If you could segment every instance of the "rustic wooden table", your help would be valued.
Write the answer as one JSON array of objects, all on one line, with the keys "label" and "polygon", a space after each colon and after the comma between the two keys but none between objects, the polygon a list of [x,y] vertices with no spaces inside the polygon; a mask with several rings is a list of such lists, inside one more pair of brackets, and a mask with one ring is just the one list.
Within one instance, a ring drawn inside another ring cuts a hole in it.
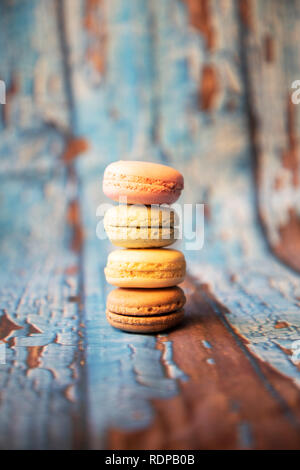
[{"label": "rustic wooden table", "polygon": [[[300,77],[300,1],[262,0],[1,0],[0,7],[0,78],[7,83],[7,104],[1,107],[0,131],[1,285],[0,342],[3,363],[0,367],[0,448],[21,449],[91,448],[96,449],[283,449],[300,447],[300,374],[299,370],[300,310],[300,166],[299,159],[300,107],[291,103],[292,82]],[[186,251],[189,272],[184,287],[188,297],[187,318],[183,326],[164,335],[131,335],[112,329],[105,320],[105,300],[108,289],[103,274],[109,244],[96,239],[96,207],[102,202],[101,179],[106,164],[117,159],[142,159],[162,162],[178,168],[184,174],[186,186],[181,202],[206,203],[205,244],[201,251]]]}]

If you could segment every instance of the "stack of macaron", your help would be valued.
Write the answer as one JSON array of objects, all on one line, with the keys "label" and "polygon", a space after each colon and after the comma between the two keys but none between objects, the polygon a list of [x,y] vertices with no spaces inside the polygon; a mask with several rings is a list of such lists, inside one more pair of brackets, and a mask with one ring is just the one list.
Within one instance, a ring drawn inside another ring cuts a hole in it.
[{"label": "stack of macaron", "polygon": [[169,205],[177,200],[183,188],[183,176],[176,170],[164,165],[140,161],[121,161],[110,164],[105,171],[103,181],[103,190],[106,196],[120,203],[107,210],[104,219],[104,227],[111,242],[122,249],[115,250],[109,254],[105,271],[106,281],[118,288],[110,292],[107,301],[106,317],[109,323],[116,328],[127,331],[144,333],[157,332],[173,327],[183,319],[185,298],[183,291],[177,285],[184,280],[186,265],[184,255],[179,251],[165,247],[175,242],[176,238],[175,228],[177,223],[176,213]]}]

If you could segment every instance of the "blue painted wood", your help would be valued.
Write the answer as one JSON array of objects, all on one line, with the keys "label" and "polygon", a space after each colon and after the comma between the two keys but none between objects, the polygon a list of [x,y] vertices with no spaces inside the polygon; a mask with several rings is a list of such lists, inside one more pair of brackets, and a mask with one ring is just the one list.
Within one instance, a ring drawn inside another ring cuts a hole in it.
[{"label": "blue painted wood", "polygon": [[[163,415],[165,422],[159,423],[159,410],[182,399],[182,423],[187,414],[183,384],[190,384],[202,393],[203,405],[232,414],[225,432],[220,423],[213,421],[216,447],[226,433],[232,435],[231,446],[237,448],[260,446],[256,424],[248,422],[241,411],[232,411],[231,394],[214,381],[222,359],[219,353],[220,338],[199,331],[199,357],[206,353],[199,375],[205,370],[208,386],[187,372],[189,361],[189,338],[174,334],[151,336],[122,333],[111,328],[105,320],[105,300],[109,287],[104,281],[103,270],[110,245],[96,238],[96,208],[102,202],[108,202],[101,193],[101,177],[108,162],[119,159],[141,159],[159,161],[175,166],[184,173],[186,184],[182,202],[205,202],[209,204],[209,216],[205,225],[205,246],[199,253],[185,251],[190,272],[201,282],[209,285],[212,293],[231,313],[226,315],[227,326],[236,342],[236,350],[249,358],[257,381],[262,382],[273,406],[273,399],[293,421],[289,424],[292,437],[299,427],[299,410],[284,387],[263,370],[264,365],[290,379],[290,387],[299,386],[299,370],[291,353],[293,342],[299,338],[299,276],[280,264],[270,253],[257,221],[256,192],[252,174],[253,143],[248,120],[248,87],[242,60],[239,11],[235,2],[209,2],[216,39],[214,47],[209,50],[203,34],[190,19],[186,2],[168,0],[148,2],[144,0],[100,2],[78,0],[3,2],[0,7],[0,43],[7,45],[1,52],[0,75],[10,86],[9,102],[1,119],[1,239],[0,263],[5,267],[0,276],[1,325],[14,327],[5,339],[7,365],[0,365],[0,448],[107,448],[112,431],[139,436],[146,430],[156,432],[156,440],[139,437],[139,446],[164,445],[164,429],[172,436],[173,417]],[[84,137],[90,147],[66,167],[61,158],[73,136]],[[199,446],[207,441],[191,418],[193,426],[183,431]],[[216,300],[206,297],[216,315],[225,318]],[[266,16],[267,7],[254,15],[255,23],[264,30],[258,18]],[[77,253],[70,248],[72,233],[78,236]],[[285,15],[296,27],[297,21],[286,6]],[[262,197],[270,180],[265,171]],[[178,353],[185,355],[186,362],[179,366]],[[24,108],[31,111],[24,120],[20,111]],[[288,69],[295,70],[295,53]],[[254,101],[256,108],[266,117],[260,104]],[[204,410],[198,402],[195,413]],[[80,229],[85,236],[80,245]],[[222,407],[216,399],[222,395]],[[210,103],[203,110],[203,100]],[[242,349],[240,340],[248,341]]]},{"label": "blue painted wood", "polygon": [[80,339],[78,335],[80,320],[77,298],[79,286],[78,267],[78,255],[70,250],[71,228],[67,223],[69,202],[73,197],[73,190],[67,180],[67,173],[60,159],[65,147],[64,133],[67,123],[66,118],[68,114],[62,76],[63,62],[57,34],[57,18],[54,2],[19,1],[1,3],[0,12],[1,59],[0,74],[8,86],[7,105],[2,109],[0,154],[1,158],[1,222],[0,241],[1,245],[0,306],[0,341],[5,344],[6,364],[0,364],[0,447],[15,449],[71,448],[77,439],[74,424],[81,414],[81,359],[78,350]]},{"label": "blue painted wood", "polygon": [[[251,10],[253,22],[257,25],[255,29],[251,28],[246,31],[243,39],[248,65],[249,96],[252,118],[252,130],[255,143],[254,147],[257,163],[257,179],[259,184],[258,199],[258,211],[270,245],[276,255],[290,266],[299,271],[299,265],[298,250],[291,249],[299,237],[299,227],[298,218],[300,211],[299,203],[300,199],[299,187],[300,175],[298,141],[299,143],[299,106],[293,104],[292,99],[293,90],[292,85],[299,73],[300,66],[298,49],[300,8],[298,2],[294,2],[284,5],[280,2],[260,2],[254,1]],[[268,17],[268,22],[262,19]]]},{"label": "blue painted wood", "polygon": [[[80,320],[78,313],[78,305],[69,299],[78,295],[78,276],[73,272],[78,263],[77,256],[68,249],[68,236],[65,223],[64,183],[62,179],[49,181],[45,183],[18,180],[2,182],[1,188],[2,214],[7,216],[5,230],[1,230],[1,326],[5,325],[7,319],[23,329],[13,330],[6,336],[1,335],[1,340],[5,340],[6,364],[0,366],[1,388],[0,427],[0,448],[63,448],[72,447],[73,435],[73,424],[72,415],[79,414],[79,403],[74,404],[75,398],[80,391],[80,367],[78,357],[78,327]],[[48,195],[45,200],[45,191]]]},{"label": "blue painted wood", "polygon": [[0,37],[1,51],[0,78],[6,82],[7,88],[7,104],[2,108],[1,117],[1,173],[8,174],[13,173],[48,172],[59,166],[59,157],[63,150],[63,137],[68,128],[68,109],[64,83],[63,62],[59,38],[55,2],[25,0],[12,3],[3,1],[0,7],[1,27]]}]

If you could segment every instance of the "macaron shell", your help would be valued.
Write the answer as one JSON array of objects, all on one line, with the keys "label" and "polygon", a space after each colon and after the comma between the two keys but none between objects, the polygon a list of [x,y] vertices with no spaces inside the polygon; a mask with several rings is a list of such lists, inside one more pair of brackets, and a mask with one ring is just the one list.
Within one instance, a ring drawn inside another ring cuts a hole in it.
[{"label": "macaron shell", "polygon": [[183,290],[179,287],[169,287],[171,288],[151,289],[132,289],[120,288],[112,290],[108,295],[106,307],[111,312],[124,315],[143,316],[156,315],[160,315],[179,310],[184,306],[186,299]]},{"label": "macaron shell", "polygon": [[107,167],[104,173],[103,184],[103,190],[104,194],[113,200],[120,201],[120,198],[127,198],[126,203],[131,204],[160,204],[164,203],[171,204],[175,202],[179,197],[184,186],[183,176],[176,170],[167,166],[155,163],[140,161],[119,161],[111,164]]},{"label": "macaron shell", "polygon": [[184,184],[183,176],[175,169],[166,165],[161,164],[157,163],[137,160],[119,160],[108,165],[104,173],[104,177],[117,176],[121,178],[125,177],[126,178],[134,176],[135,177],[144,177],[154,179],[159,179],[174,183],[176,183],[183,190]]},{"label": "macaron shell", "polygon": [[183,320],[184,316],[184,310],[182,309],[166,315],[156,316],[134,316],[122,315],[116,314],[107,310],[106,315],[108,322],[114,327],[121,330],[129,332],[144,333],[153,333],[163,331],[167,329],[171,328],[179,324]]},{"label": "macaron shell", "polygon": [[163,270],[167,265],[175,269],[179,267],[185,266],[185,259],[183,253],[178,250],[172,249],[161,249],[139,250],[140,249],[124,250],[121,249],[112,251],[108,256],[108,265],[112,264],[116,266],[123,265],[121,266],[128,265],[129,269],[135,268],[139,265],[141,265],[140,269],[144,270],[145,268],[144,264],[148,265],[152,268]]},{"label": "macaron shell", "polygon": [[115,227],[107,226],[105,228],[109,239],[114,245],[126,248],[151,248],[168,246],[172,244],[176,241],[174,237],[174,229],[158,228],[149,229],[145,227],[138,228],[134,227]]}]

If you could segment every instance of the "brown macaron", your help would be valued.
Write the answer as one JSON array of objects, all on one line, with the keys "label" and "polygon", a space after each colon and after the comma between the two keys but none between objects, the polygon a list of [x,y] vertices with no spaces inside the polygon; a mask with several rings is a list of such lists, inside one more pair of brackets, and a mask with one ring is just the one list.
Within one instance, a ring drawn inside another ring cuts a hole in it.
[{"label": "brown macaron", "polygon": [[111,291],[107,298],[107,310],[117,314],[139,316],[157,315],[169,313],[180,309],[184,306],[186,299],[183,291],[179,286],[166,288],[150,289],[118,288]]},{"label": "brown macaron", "polygon": [[133,289],[119,288],[111,291],[107,299],[107,308],[106,315],[109,322],[114,327],[127,331],[146,333],[161,331],[172,327],[178,324],[182,319],[184,315],[183,307],[186,301],[184,293],[180,287],[175,287],[156,289]]}]

